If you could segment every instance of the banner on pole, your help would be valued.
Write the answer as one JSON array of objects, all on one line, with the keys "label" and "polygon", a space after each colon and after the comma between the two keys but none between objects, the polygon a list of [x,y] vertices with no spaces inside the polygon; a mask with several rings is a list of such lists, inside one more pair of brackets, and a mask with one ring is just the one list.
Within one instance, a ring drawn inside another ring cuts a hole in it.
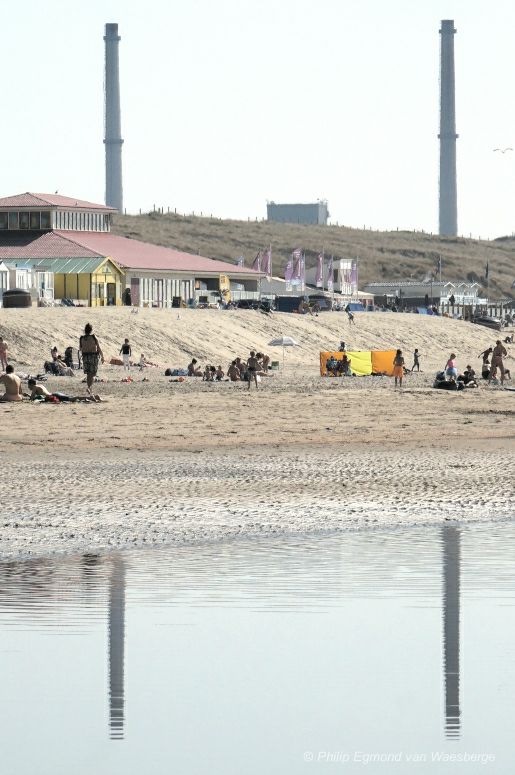
[{"label": "banner on pole", "polygon": [[317,258],[316,277],[316,288],[323,288],[323,280],[324,262],[324,258],[323,253],[320,253]]}]

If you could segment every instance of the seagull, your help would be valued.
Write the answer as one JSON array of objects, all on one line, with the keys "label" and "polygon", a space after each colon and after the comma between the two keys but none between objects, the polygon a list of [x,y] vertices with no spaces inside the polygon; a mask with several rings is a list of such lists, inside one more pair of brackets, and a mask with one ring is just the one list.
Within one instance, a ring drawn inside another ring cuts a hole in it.
[{"label": "seagull", "polygon": [[497,148],[492,150],[495,152],[499,151],[504,154],[505,153],[508,151],[512,151],[515,150],[511,147],[510,147],[503,148]]}]

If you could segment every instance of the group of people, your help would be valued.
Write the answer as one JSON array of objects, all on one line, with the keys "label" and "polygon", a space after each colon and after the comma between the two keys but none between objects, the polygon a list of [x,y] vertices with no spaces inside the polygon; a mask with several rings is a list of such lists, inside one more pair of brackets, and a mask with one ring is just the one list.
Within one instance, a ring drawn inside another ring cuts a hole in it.
[{"label": "group of people", "polygon": [[497,340],[494,348],[491,346],[477,356],[482,359],[482,377],[488,380],[488,383],[497,378],[497,369],[499,369],[501,386],[506,378],[511,380],[511,375],[510,370],[505,367],[503,359],[508,355],[506,348],[501,340]]},{"label": "group of people", "polygon": [[187,368],[187,375],[193,377],[202,377],[203,381],[212,382],[217,381],[221,381],[225,378],[230,382],[247,381],[249,391],[253,382],[258,389],[258,377],[268,376],[270,360],[270,356],[260,352],[251,351],[247,360],[237,357],[229,364],[226,373],[221,365],[215,366],[206,363],[204,370],[199,366],[196,358],[193,357]]}]

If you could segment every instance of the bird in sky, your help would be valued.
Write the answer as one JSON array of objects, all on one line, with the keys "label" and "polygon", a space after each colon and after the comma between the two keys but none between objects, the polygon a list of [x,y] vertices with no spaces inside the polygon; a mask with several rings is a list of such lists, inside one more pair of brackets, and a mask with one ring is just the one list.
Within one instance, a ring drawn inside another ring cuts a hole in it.
[{"label": "bird in sky", "polygon": [[505,148],[497,148],[492,150],[495,152],[500,152],[504,154],[505,153],[508,151],[512,151],[515,150],[511,147],[507,147]]}]

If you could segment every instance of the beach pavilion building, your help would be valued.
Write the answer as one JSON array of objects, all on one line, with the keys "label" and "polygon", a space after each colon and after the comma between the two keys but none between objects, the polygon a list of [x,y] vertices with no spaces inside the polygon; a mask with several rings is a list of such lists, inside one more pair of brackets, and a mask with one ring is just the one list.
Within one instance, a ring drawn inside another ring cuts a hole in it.
[{"label": "beach pavilion building", "polygon": [[115,235],[111,232],[112,218],[117,210],[106,206],[59,195],[25,193],[0,199],[0,259],[12,278],[14,269],[19,277],[25,272],[24,288],[32,291],[36,298],[66,298],[88,306],[106,306],[127,303],[138,306],[168,307],[195,302],[215,303],[222,298],[256,298],[259,294],[259,282],[264,275],[249,268]]}]

